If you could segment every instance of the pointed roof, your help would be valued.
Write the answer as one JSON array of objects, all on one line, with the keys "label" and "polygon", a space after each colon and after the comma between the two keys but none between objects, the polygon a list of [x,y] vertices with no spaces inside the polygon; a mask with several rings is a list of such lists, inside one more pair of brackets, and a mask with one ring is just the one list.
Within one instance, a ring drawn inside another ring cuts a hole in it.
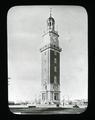
[{"label": "pointed roof", "polygon": [[48,21],[50,21],[55,22],[54,17],[53,19],[52,15],[51,11],[52,13],[52,8],[50,8],[50,18],[49,16]]}]

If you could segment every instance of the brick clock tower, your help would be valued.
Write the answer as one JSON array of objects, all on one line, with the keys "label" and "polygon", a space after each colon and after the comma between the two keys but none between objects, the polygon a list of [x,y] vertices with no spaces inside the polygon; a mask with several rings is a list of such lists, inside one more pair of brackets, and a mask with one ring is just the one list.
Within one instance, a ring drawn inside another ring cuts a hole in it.
[{"label": "brick clock tower", "polygon": [[50,16],[47,20],[47,32],[44,33],[43,36],[42,46],[40,50],[41,54],[41,66],[42,70],[41,75],[41,84],[42,88],[41,95],[41,103],[44,104],[59,104],[60,102],[60,53],[62,49],[59,47],[59,43],[58,36],[59,38],[58,31],[55,30],[55,21],[51,14],[51,10],[50,12]]}]

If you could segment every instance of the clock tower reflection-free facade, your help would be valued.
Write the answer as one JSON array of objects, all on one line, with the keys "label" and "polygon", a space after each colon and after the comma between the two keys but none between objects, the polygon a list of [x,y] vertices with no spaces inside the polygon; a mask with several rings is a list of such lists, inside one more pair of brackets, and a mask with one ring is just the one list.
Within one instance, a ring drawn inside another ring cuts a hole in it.
[{"label": "clock tower reflection-free facade", "polygon": [[41,54],[41,70],[42,68],[41,75],[41,84],[42,88],[41,95],[41,103],[44,104],[59,104],[60,102],[60,53],[62,49],[59,47],[59,43],[58,36],[59,38],[58,31],[55,30],[55,21],[53,17],[52,17],[50,12],[50,16],[47,20],[47,30],[44,34],[43,33],[42,46],[40,50]]}]

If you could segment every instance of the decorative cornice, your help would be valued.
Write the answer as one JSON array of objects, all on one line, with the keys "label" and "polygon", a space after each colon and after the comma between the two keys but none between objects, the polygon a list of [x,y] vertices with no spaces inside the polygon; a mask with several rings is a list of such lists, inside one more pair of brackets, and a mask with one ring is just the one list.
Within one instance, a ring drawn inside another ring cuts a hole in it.
[{"label": "decorative cornice", "polygon": [[40,52],[42,52],[47,49],[51,48],[60,52],[62,51],[62,47],[61,49],[60,47],[50,44],[46,45],[44,47],[40,48]]},{"label": "decorative cornice", "polygon": [[43,38],[46,34],[50,33],[48,34],[52,33],[58,36],[59,38],[58,31],[51,31],[53,30],[45,32],[42,36]]}]

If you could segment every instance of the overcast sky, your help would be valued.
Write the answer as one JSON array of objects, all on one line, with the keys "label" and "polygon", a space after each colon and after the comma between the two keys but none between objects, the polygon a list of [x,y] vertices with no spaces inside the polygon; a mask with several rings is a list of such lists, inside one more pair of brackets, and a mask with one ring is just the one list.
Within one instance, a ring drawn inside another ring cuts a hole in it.
[{"label": "overcast sky", "polygon": [[41,87],[41,59],[40,48],[42,40],[43,31],[46,31],[47,27],[47,26],[46,22],[49,16],[50,12],[50,8],[52,8],[52,16],[54,17],[55,21],[55,26],[58,25],[59,41],[60,47],[62,48],[62,52],[60,54],[60,80],[61,84],[60,88],[61,92],[61,99],[64,95],[64,97],[68,97],[71,99],[78,99],[87,98],[88,90],[88,65],[87,54],[88,47],[87,32],[87,15],[86,11],[83,7],[77,6],[16,6],[11,8],[8,12],[7,17],[7,22],[8,44],[8,76],[12,79],[9,79],[8,93],[9,100],[17,101],[18,100],[31,100],[40,93]]}]

